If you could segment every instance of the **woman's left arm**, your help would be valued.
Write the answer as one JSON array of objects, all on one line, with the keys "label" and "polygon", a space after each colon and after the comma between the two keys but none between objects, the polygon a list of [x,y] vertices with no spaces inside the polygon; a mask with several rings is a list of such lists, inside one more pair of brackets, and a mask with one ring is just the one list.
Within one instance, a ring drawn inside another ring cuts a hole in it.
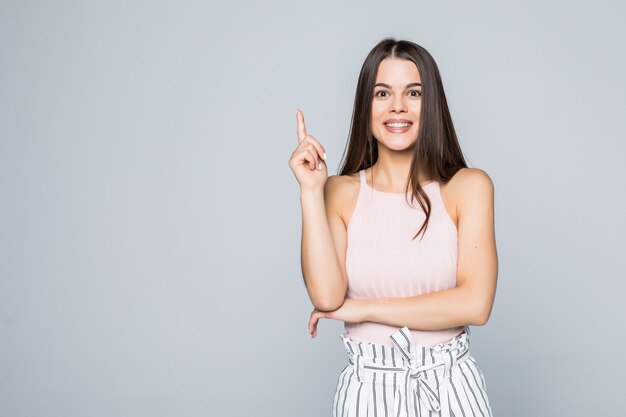
[{"label": "woman's left arm", "polygon": [[361,300],[346,299],[341,307],[331,312],[313,312],[309,322],[309,330],[315,337],[318,318],[328,318],[351,322],[371,321],[392,326],[423,330],[436,330],[465,325],[483,325],[488,321],[495,298],[498,264],[495,237],[494,214],[494,188],[490,177],[482,170],[475,168],[465,168],[458,172],[449,183],[458,195],[457,204],[458,261],[457,262],[456,287],[445,290],[408,297],[384,298]]}]

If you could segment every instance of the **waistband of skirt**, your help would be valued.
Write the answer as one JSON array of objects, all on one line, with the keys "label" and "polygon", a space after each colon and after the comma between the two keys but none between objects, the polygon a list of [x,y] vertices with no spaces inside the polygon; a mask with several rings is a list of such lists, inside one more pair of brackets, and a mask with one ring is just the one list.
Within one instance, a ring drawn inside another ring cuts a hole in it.
[{"label": "waistband of skirt", "polygon": [[453,355],[456,357],[463,357],[469,355],[470,341],[469,335],[470,331],[469,326],[465,326],[465,329],[458,335],[452,339],[446,342],[440,343],[434,346],[419,346],[414,343],[410,330],[406,326],[389,335],[393,346],[388,346],[370,342],[353,340],[341,334],[340,337],[348,354],[350,357],[359,356],[369,360],[369,362],[374,363],[394,365],[412,361],[421,362],[423,363],[433,361],[439,357]]}]

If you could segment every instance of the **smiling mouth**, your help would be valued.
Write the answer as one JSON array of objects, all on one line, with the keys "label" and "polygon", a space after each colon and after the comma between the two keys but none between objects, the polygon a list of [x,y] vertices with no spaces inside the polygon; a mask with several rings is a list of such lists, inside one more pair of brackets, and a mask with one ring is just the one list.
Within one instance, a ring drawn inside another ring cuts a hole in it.
[{"label": "smiling mouth", "polygon": [[407,123],[401,123],[393,122],[391,123],[384,123],[384,125],[390,128],[400,128],[400,129],[409,127],[413,124],[409,122]]}]

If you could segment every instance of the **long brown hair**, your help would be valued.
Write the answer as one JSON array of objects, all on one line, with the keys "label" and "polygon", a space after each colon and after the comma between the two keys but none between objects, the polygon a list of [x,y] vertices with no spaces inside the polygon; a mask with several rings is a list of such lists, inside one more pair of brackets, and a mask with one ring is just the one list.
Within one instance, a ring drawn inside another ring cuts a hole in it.
[{"label": "long brown hair", "polygon": [[413,62],[419,71],[422,87],[422,102],[417,140],[414,149],[407,186],[411,185],[411,201],[417,198],[419,204],[427,217],[413,239],[427,228],[431,211],[431,202],[418,180],[420,166],[428,177],[440,182],[447,183],[458,170],[467,166],[458,142],[447,103],[439,71],[434,59],[426,49],[408,40],[397,40],[393,38],[385,38],[372,49],[364,61],[358,79],[349,136],[340,167],[339,175],[349,175],[372,166],[378,160],[378,144],[373,135],[371,128],[371,115],[374,86],[380,62],[387,57],[408,59]]}]

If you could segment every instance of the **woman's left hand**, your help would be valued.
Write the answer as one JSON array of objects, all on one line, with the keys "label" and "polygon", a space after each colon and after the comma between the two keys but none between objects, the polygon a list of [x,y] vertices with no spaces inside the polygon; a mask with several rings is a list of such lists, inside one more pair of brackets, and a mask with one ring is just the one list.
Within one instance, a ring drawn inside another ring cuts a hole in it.
[{"label": "woman's left hand", "polygon": [[345,299],[342,305],[337,309],[329,312],[316,309],[313,310],[308,324],[308,329],[311,337],[315,337],[317,334],[317,325],[320,318],[334,319],[346,322],[356,323],[361,322],[366,320],[366,316],[367,300],[363,300]]}]

